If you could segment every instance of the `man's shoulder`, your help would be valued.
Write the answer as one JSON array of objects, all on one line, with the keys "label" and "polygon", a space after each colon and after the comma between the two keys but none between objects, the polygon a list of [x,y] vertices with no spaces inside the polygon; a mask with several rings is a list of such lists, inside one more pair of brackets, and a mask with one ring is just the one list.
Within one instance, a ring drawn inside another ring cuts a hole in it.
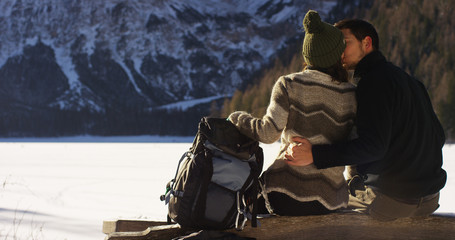
[{"label": "man's shoulder", "polygon": [[408,74],[402,69],[390,62],[386,61],[385,56],[384,58],[380,52],[377,52],[376,56],[370,56],[370,60],[364,62],[362,66],[358,69],[356,69],[356,77],[360,79],[359,85],[366,85],[364,84],[373,85],[378,85],[376,84],[384,85],[393,84],[394,80],[406,78]]},{"label": "man's shoulder", "polygon": [[385,58],[380,51],[373,51],[362,58],[357,65],[354,73],[354,77],[367,78],[373,78],[377,76],[385,75],[387,73],[383,70],[387,70],[390,66],[388,66],[388,63]]}]

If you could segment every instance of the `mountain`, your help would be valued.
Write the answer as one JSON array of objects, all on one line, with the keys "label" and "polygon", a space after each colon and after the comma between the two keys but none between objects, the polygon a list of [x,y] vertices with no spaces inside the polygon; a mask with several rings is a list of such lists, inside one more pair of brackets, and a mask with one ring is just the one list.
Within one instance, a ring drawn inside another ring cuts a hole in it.
[{"label": "mountain", "polygon": [[[80,134],[157,134],[186,134],[176,130],[171,124],[178,124],[174,117],[193,119],[185,126],[192,125],[209,112],[207,105],[213,101],[220,101],[232,95],[236,89],[244,89],[260,71],[271,64],[276,56],[302,35],[301,22],[308,9],[317,9],[324,18],[337,0],[196,0],[191,2],[175,0],[34,0],[1,0],[0,8],[0,136],[44,136]],[[188,101],[193,101],[192,107],[178,107]]]}]

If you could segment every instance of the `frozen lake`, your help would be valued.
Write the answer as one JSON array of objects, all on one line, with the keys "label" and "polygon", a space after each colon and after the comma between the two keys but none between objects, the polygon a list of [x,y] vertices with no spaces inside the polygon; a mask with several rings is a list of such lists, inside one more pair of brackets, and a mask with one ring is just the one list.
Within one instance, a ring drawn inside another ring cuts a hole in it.
[{"label": "frozen lake", "polygon": [[[124,138],[91,138],[91,143],[83,142],[89,139],[83,137],[79,139],[59,139],[60,143],[50,142],[0,142],[0,240],[27,239],[86,240],[105,239],[102,230],[102,221],[120,218],[136,218],[162,220],[166,219],[167,208],[158,198],[164,192],[166,183],[174,176],[177,163],[181,156],[191,145],[192,138],[159,138],[155,140],[146,137]],[[448,173],[448,181],[441,193],[440,208],[436,213],[455,215],[455,177],[451,177],[455,169],[455,145],[445,145],[444,150],[444,168]],[[263,146],[267,167],[277,155],[279,143]]]}]

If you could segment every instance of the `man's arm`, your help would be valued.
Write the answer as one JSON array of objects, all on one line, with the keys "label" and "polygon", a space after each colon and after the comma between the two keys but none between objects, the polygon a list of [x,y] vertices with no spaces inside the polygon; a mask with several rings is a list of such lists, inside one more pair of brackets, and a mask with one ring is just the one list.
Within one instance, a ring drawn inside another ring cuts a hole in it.
[{"label": "man's arm", "polygon": [[358,106],[356,123],[359,138],[349,141],[340,143],[323,145],[316,145],[312,146],[308,141],[297,138],[293,140],[299,143],[289,148],[287,156],[289,164],[302,166],[313,163],[319,168],[359,164],[371,162],[382,159],[387,152],[391,137],[392,120],[393,90],[380,79],[369,78],[371,79],[364,79],[358,84],[357,95]]}]

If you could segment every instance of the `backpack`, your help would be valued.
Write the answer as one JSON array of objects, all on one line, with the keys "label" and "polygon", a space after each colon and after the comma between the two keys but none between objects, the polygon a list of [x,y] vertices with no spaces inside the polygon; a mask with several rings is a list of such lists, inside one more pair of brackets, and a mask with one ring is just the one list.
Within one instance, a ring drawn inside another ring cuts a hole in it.
[{"label": "backpack", "polygon": [[251,219],[253,228],[257,226],[257,198],[259,191],[259,184],[258,179],[263,167],[263,152],[258,142],[240,133],[236,127],[229,121],[223,118],[215,118],[203,117],[199,123],[197,134],[189,151],[185,152],[179,161],[175,177],[167,185],[166,194],[161,196],[161,200],[168,204],[168,222],[174,221],[182,226],[200,229],[227,229],[235,227],[239,230],[243,229],[247,219]]}]

